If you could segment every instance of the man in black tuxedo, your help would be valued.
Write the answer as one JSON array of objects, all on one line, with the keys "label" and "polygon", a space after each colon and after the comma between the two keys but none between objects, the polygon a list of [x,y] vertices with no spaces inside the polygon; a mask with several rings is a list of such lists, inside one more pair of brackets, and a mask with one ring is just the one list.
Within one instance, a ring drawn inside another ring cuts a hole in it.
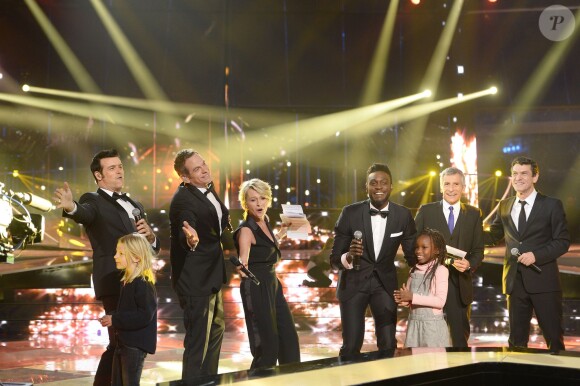
[{"label": "man in black tuxedo", "polygon": [[535,313],[549,350],[556,352],[565,349],[563,338],[562,315],[562,296],[557,259],[568,251],[570,240],[563,204],[560,200],[546,196],[536,191],[534,184],[539,180],[539,167],[533,159],[518,156],[511,164],[511,182],[517,196],[501,200],[497,214],[488,232],[486,241],[494,243],[505,237],[506,248],[503,273],[503,291],[507,296],[510,328],[509,347],[527,347],[532,313]]},{"label": "man in black tuxedo", "polygon": [[[117,241],[121,236],[135,232],[143,234],[157,253],[160,247],[158,240],[146,220],[144,208],[140,203],[121,193],[124,182],[124,168],[119,154],[115,149],[101,151],[94,156],[90,166],[91,171],[98,186],[97,191],[83,194],[77,204],[74,200],[72,192],[67,182],[55,191],[55,198],[58,208],[63,208],[63,217],[70,218],[76,222],[84,225],[93,250],[93,282],[96,298],[102,302],[107,315],[114,313],[118,305],[120,290],[120,272],[116,267],[114,256],[116,252]],[[113,356],[116,345],[116,330],[112,327],[108,327],[109,343],[106,350],[102,355],[95,376],[94,385],[111,385]],[[138,209],[140,213],[136,222],[133,209]]]},{"label": "man in black tuxedo", "polygon": [[185,334],[182,376],[183,380],[200,375],[217,374],[221,347],[225,327],[221,286],[226,283],[224,256],[221,243],[221,236],[224,230],[231,230],[228,210],[213,189],[209,167],[199,153],[190,149],[179,151],[174,161],[174,169],[183,181],[178,188],[170,204],[171,242],[172,285],[179,297],[184,314]]},{"label": "man in black tuxedo", "polygon": [[[366,189],[369,199],[349,205],[344,207],[335,226],[335,239],[330,257],[331,265],[340,270],[337,291],[341,315],[343,344],[340,350],[341,357],[360,353],[364,337],[366,308],[370,306],[374,320],[378,346],[379,350],[395,349],[397,345],[396,336],[396,320],[397,308],[394,298],[394,292],[398,287],[396,269],[394,262],[398,249],[402,245],[405,258],[410,265],[415,264],[414,245],[416,234],[415,223],[409,209],[388,201],[392,190],[392,175],[387,165],[375,163],[367,171]],[[360,241],[355,238],[356,231],[363,233]]]},{"label": "man in black tuxedo", "polygon": [[446,245],[468,252],[464,259],[455,259],[449,267],[449,283],[446,302],[444,309],[453,347],[468,347],[468,341],[470,333],[470,308],[473,298],[473,288],[471,272],[482,263],[484,247],[482,221],[482,213],[479,208],[459,202],[466,185],[465,176],[462,171],[453,167],[444,170],[440,176],[440,186],[443,197],[443,201],[421,205],[415,219],[418,233],[427,228],[436,229],[442,233],[445,239]]}]

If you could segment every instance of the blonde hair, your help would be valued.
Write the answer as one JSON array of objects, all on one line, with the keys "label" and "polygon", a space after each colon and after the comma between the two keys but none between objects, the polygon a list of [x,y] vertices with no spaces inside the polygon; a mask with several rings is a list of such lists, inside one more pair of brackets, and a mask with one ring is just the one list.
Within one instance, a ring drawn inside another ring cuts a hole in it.
[{"label": "blonde hair", "polygon": [[265,197],[268,201],[267,208],[271,207],[272,199],[272,193],[271,186],[266,182],[259,179],[256,178],[243,182],[240,188],[238,198],[241,205],[245,212],[244,216],[246,215],[248,210],[247,203],[247,193],[249,189],[253,189],[255,191],[260,195]]},{"label": "blonde hair", "polygon": [[120,237],[117,244],[119,246],[124,246],[124,252],[128,264],[136,263],[135,268],[131,274],[125,269],[122,279],[123,283],[130,283],[136,278],[142,276],[147,281],[155,285],[155,278],[152,265],[153,265],[154,253],[150,243],[148,241],[144,236],[138,233],[133,233]]}]

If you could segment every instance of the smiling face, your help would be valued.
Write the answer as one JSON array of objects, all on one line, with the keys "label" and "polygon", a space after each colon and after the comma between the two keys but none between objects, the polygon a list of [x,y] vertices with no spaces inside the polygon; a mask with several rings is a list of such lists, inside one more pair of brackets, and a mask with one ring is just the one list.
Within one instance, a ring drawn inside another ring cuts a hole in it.
[{"label": "smiling face", "polygon": [[425,264],[432,260],[435,256],[437,251],[435,250],[430,237],[426,235],[422,235],[417,238],[416,242],[415,253],[417,257],[418,264]]},{"label": "smiling face", "polygon": [[511,183],[519,198],[524,199],[528,197],[532,193],[534,189],[534,185],[538,180],[540,174],[533,175],[532,170],[532,166],[528,164],[523,165],[519,164],[514,164],[512,167]]},{"label": "smiling face", "polygon": [[115,192],[121,192],[124,184],[124,172],[123,165],[119,157],[112,157],[108,158],[104,158],[100,160],[102,171],[95,171],[94,174],[96,180],[99,187]]},{"label": "smiling face", "polygon": [[366,186],[368,196],[371,201],[372,205],[376,208],[380,210],[384,208],[388,203],[389,198],[392,190],[392,182],[390,176],[386,172],[382,171],[376,171],[368,175]]},{"label": "smiling face", "polygon": [[459,201],[465,186],[464,187],[462,176],[459,174],[451,174],[443,176],[442,181],[441,192],[442,190],[444,200],[451,205],[453,205]]},{"label": "smiling face", "polygon": [[248,215],[257,220],[263,220],[270,203],[267,197],[260,194],[255,190],[251,188],[247,190],[245,203],[247,207],[247,211]]},{"label": "smiling face", "polygon": [[185,183],[189,183],[197,187],[205,188],[211,181],[211,173],[208,166],[203,158],[199,154],[195,153],[184,162],[185,173],[180,176]]}]

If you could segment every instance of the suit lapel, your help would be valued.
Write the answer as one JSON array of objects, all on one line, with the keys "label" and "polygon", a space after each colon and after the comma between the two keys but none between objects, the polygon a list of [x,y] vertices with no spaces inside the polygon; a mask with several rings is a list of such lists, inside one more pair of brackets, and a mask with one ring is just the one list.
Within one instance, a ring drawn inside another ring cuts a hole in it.
[{"label": "suit lapel", "polygon": [[536,198],[532,207],[530,214],[527,219],[525,228],[523,234],[521,235],[522,239],[523,237],[527,232],[529,228],[530,230],[530,225],[535,219],[542,211],[544,203],[544,196],[539,193],[537,193]]},{"label": "suit lapel", "polygon": [[516,226],[512,218],[511,213],[512,208],[516,199],[515,195],[514,197],[512,197],[507,200],[507,204],[503,209],[503,213],[501,213],[501,216],[508,220],[503,223],[507,223],[509,227],[512,234],[514,235],[518,235],[517,227]]},{"label": "suit lapel", "polygon": [[387,218],[387,222],[385,228],[382,245],[378,255],[375,259],[378,261],[382,258],[387,248],[387,245],[390,241],[390,235],[396,231],[394,227],[394,223],[395,223],[394,219],[397,218],[397,214],[395,212],[397,211],[396,207],[389,202],[388,207],[389,214]]},{"label": "suit lapel", "polygon": [[[136,231],[135,225],[131,220],[126,210],[111,196],[105,192],[101,189],[98,189],[97,192],[99,195],[114,206],[118,214],[120,219],[127,231],[127,233],[131,233]],[[134,206],[138,208],[135,204]]]},{"label": "suit lapel", "polygon": [[[208,199],[206,195],[201,192],[198,188],[190,184],[185,184],[185,186],[191,194],[200,201],[204,203],[212,213],[212,218],[211,220],[212,226],[217,233],[217,235],[221,233],[218,214],[216,209],[212,202]],[[220,206],[222,205],[218,197],[218,202],[220,202]]]},{"label": "suit lapel", "polygon": [[[369,252],[370,258],[376,260],[376,254],[375,256],[372,228],[371,219],[369,211],[370,211],[370,201],[366,200],[363,206],[362,217],[363,221],[363,236],[365,245],[364,246]],[[371,237],[364,237],[364,235],[371,235]]]},{"label": "suit lapel", "polygon": [[[447,221],[445,217],[443,201],[440,201],[437,210],[436,218],[437,218],[438,225],[436,229],[442,229],[445,240],[449,240],[451,237],[451,233],[450,233]],[[454,227],[457,228],[457,226]]]}]

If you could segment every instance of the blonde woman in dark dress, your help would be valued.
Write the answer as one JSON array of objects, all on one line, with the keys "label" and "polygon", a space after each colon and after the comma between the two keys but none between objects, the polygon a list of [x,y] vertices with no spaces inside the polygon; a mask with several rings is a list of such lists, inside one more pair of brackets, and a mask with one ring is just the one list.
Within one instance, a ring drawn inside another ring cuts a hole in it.
[{"label": "blonde woman in dark dress", "polygon": [[300,361],[299,342],[292,315],[283,293],[282,286],[275,273],[275,266],[281,256],[277,241],[286,235],[287,225],[283,225],[278,235],[274,235],[266,213],[272,202],[272,192],[269,184],[259,179],[252,179],[241,184],[239,196],[245,219],[234,233],[234,241],[241,263],[249,269],[261,283],[257,285],[238,269],[242,277],[240,288],[251,352],[254,358],[251,365],[251,369],[267,367]]}]

